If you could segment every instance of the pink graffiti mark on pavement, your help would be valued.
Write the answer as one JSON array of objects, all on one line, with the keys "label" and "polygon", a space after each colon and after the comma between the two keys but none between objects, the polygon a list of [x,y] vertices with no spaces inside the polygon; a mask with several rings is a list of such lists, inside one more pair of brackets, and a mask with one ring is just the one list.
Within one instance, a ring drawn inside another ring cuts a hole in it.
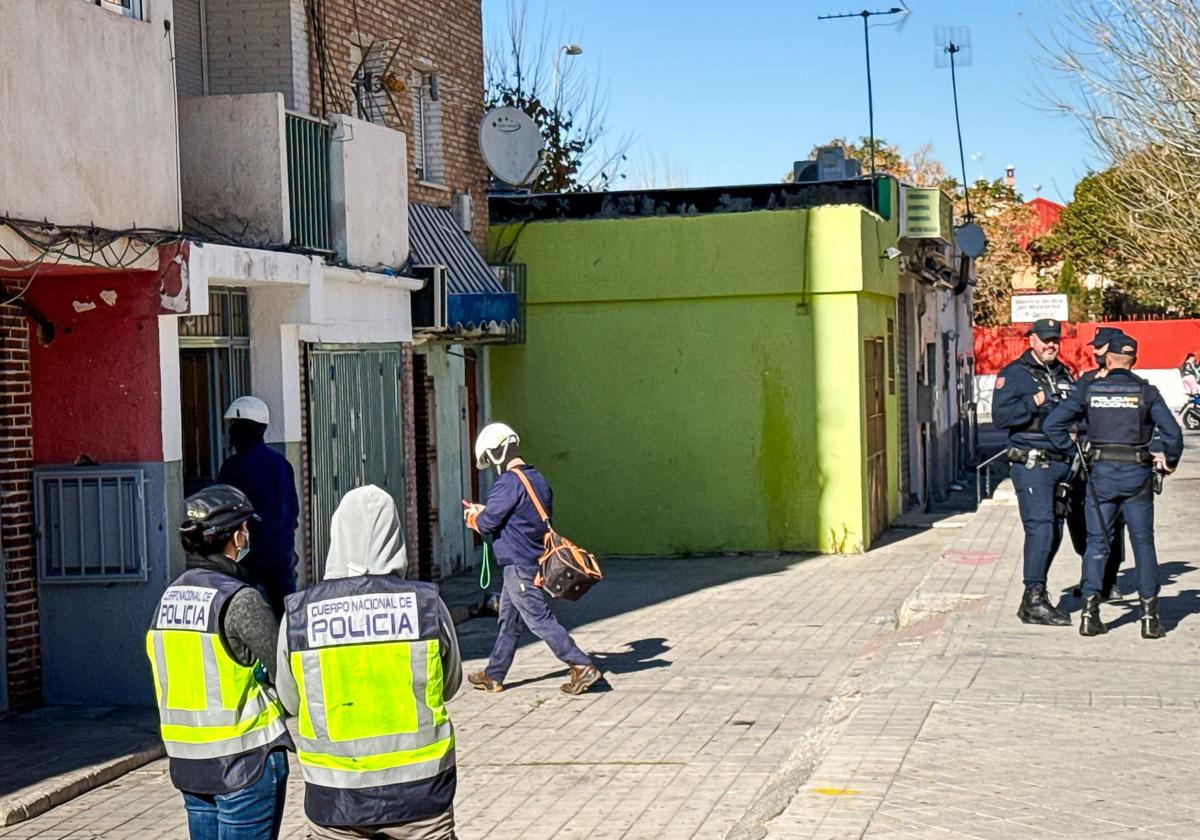
[{"label": "pink graffiti mark on pavement", "polygon": [[979,552],[951,549],[943,553],[943,559],[954,564],[969,566],[984,566],[993,564],[1002,559],[1000,555],[988,552]]}]

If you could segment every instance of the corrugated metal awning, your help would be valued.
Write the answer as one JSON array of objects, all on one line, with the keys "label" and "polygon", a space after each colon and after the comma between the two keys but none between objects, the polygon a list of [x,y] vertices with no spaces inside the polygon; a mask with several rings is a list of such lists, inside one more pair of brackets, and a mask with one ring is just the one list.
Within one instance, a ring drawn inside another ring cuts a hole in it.
[{"label": "corrugated metal awning", "polygon": [[415,265],[445,265],[448,300],[447,326],[451,329],[473,330],[506,325],[516,321],[518,308],[517,295],[505,291],[493,272],[447,209],[413,202],[410,206],[410,258]]}]

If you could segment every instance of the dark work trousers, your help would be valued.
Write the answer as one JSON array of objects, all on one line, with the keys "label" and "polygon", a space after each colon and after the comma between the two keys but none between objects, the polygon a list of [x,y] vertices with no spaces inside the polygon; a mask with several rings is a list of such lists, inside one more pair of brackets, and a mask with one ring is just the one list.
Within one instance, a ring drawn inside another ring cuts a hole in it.
[{"label": "dark work trousers", "polygon": [[1055,513],[1055,485],[1066,478],[1069,472],[1069,464],[1061,461],[1049,461],[1028,470],[1023,463],[1013,463],[1010,473],[1017,495],[1019,511],[1024,530],[1024,583],[1026,587],[1046,584],[1050,564],[1060,545],[1063,534],[1064,518]]},{"label": "dark work trousers", "polygon": [[[1086,555],[1087,537],[1086,507],[1089,503],[1087,497],[1088,492],[1086,478],[1081,470],[1072,483],[1067,526],[1074,549],[1081,559],[1081,575],[1080,590],[1083,586],[1083,559]],[[1124,520],[1118,511],[1113,530],[1113,538],[1105,568],[1101,593],[1105,599],[1114,591],[1116,579],[1125,558],[1125,529]]]},{"label": "dark work trousers", "polygon": [[558,659],[570,665],[585,666],[591,664],[589,657],[581,651],[550,610],[546,594],[533,583],[538,567],[506,565],[502,567],[503,587],[499,608],[499,633],[485,670],[486,675],[497,682],[502,682],[511,666],[522,631],[526,626],[540,639],[546,642]]},{"label": "dark work trousers", "polygon": [[1156,549],[1154,543],[1154,524],[1152,471],[1149,465],[1097,461],[1090,466],[1093,493],[1087,506],[1088,544],[1084,562],[1084,596],[1102,592],[1105,566],[1108,558],[1118,516],[1123,516],[1129,535],[1135,562],[1139,596],[1145,598],[1157,597],[1159,590]]}]

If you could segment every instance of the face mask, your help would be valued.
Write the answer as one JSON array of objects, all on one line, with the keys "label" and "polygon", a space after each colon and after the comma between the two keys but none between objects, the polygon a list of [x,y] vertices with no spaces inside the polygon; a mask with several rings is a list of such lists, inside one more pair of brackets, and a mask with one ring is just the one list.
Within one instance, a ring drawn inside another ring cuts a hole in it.
[{"label": "face mask", "polygon": [[1097,366],[1102,368],[1106,366],[1106,354],[1094,354],[1094,359]]},{"label": "face mask", "polygon": [[237,553],[235,562],[241,563],[249,553],[250,549],[249,537],[247,535],[245,544],[241,547],[237,549]]}]

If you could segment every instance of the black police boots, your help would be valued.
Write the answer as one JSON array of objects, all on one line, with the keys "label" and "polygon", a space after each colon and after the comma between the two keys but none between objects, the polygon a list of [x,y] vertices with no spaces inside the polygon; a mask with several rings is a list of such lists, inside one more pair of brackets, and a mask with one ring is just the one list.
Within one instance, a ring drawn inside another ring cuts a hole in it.
[{"label": "black police boots", "polygon": [[1036,584],[1026,588],[1017,615],[1023,623],[1057,626],[1069,626],[1072,622],[1068,615],[1056,609],[1050,602],[1044,585]]},{"label": "black police boots", "polygon": [[1154,597],[1141,600],[1142,611],[1141,622],[1141,637],[1147,639],[1156,639],[1165,637],[1166,633],[1161,624],[1158,614],[1158,597]]},{"label": "black police boots", "polygon": [[1100,619],[1099,609],[1101,600],[1099,595],[1094,593],[1084,598],[1079,631],[1082,636],[1097,636],[1107,632],[1107,628]]}]

